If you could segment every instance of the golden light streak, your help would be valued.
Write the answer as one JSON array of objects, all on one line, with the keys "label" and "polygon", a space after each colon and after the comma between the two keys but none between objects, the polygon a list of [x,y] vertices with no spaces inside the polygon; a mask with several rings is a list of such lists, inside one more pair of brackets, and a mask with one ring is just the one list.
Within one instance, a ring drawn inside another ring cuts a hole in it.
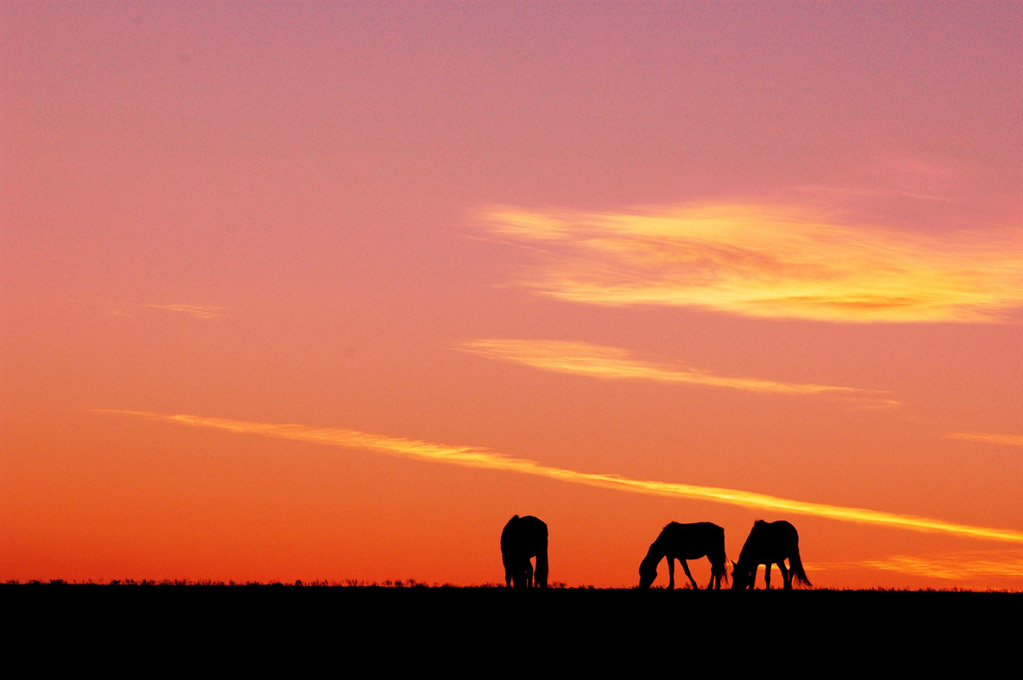
[{"label": "golden light streak", "polygon": [[261,423],[191,415],[176,415],[124,410],[95,410],[99,412],[126,415],[180,424],[331,446],[372,451],[421,461],[442,462],[479,469],[513,472],[578,484],[644,494],[718,502],[742,507],[808,515],[841,521],[872,524],[924,532],[952,534],[980,539],[1018,543],[1023,543],[1023,531],[972,526],[922,517],[851,507],[837,506],[782,498],[740,490],[667,482],[633,479],[613,474],[583,472],[550,466],[530,460],[512,457],[481,447],[448,445],[337,428],[318,428],[297,424]]},{"label": "golden light streak", "polygon": [[742,390],[761,393],[777,393],[795,395],[835,395],[870,399],[888,405],[896,405],[889,392],[845,387],[803,383],[790,383],[756,378],[719,376],[707,371],[681,366],[670,366],[632,359],[628,351],[620,348],[577,342],[511,339],[482,339],[460,343],[459,349],[492,359],[516,363],[547,371],[580,375],[601,379],[645,380],[669,383],[682,383]]},{"label": "golden light streak", "polygon": [[949,438],[1008,446],[1019,446],[1023,447],[1023,435],[1002,434],[992,433],[951,433],[945,436]]},{"label": "golden light streak", "polygon": [[826,214],[782,205],[734,205],[693,206],[645,211],[596,213],[495,208],[483,212],[482,220],[491,233],[532,248],[540,260],[518,283],[545,295],[572,302],[608,305],[655,305],[705,308],[747,316],[807,319],[842,322],[996,322],[1023,306],[1023,232],[1017,230],[986,231],[941,238],[892,231],[865,224],[846,224]]}]

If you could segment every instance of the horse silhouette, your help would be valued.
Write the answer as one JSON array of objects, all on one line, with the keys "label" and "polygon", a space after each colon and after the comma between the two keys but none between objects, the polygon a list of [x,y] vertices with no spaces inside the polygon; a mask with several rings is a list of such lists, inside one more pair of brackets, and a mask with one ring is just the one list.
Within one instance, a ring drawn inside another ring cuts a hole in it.
[{"label": "horse silhouette", "polygon": [[[533,516],[520,517],[516,514],[508,522],[503,529],[500,543],[507,587],[524,588],[535,587],[546,588],[548,579],[548,528],[544,522]],[[530,559],[536,557],[535,572]]]},{"label": "horse silhouette", "polygon": [[679,561],[694,590],[699,588],[688,567],[687,560],[700,558],[706,556],[711,563],[712,575],[707,588],[719,589],[722,577],[726,577],[724,529],[710,522],[684,524],[673,522],[666,525],[657,538],[651,545],[639,568],[640,580],[639,586],[644,589],[649,588],[657,576],[657,566],[663,557],[667,559],[669,576],[669,589],[674,589],[674,560]]},{"label": "horse silhouette", "polygon": [[[786,521],[767,522],[757,519],[741,551],[737,562],[733,562],[732,590],[754,589],[757,570],[760,564],[765,565],[765,588],[770,589],[771,564],[776,564],[782,572],[785,590],[791,590],[793,577],[805,586],[812,586],[803,569],[798,548],[798,534],[793,525]],[[789,562],[789,569],[784,564],[786,558]]]}]

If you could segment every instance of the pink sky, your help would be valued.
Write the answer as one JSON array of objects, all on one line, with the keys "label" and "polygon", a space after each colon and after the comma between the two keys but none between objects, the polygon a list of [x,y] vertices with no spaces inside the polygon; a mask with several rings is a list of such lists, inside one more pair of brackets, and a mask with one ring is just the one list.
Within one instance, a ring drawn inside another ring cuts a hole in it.
[{"label": "pink sky", "polygon": [[511,514],[536,514],[551,527],[551,579],[573,585],[632,586],[647,546],[668,521],[711,521],[725,527],[728,555],[735,559],[754,519],[788,519],[799,528],[804,565],[817,587],[1023,588],[1023,351],[1023,6],[1017,3],[252,3],[5,3],[0,6],[0,324],[0,579],[414,580],[472,585],[502,580],[497,538]]}]

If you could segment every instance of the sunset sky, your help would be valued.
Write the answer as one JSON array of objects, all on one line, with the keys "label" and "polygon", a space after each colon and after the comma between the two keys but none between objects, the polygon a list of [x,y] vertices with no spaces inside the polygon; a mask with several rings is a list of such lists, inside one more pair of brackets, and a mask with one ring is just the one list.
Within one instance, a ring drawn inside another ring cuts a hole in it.
[{"label": "sunset sky", "polygon": [[[645,550],[667,522],[711,521],[725,528],[727,554],[735,560],[755,519],[786,519],[798,527],[803,564],[816,587],[1023,589],[1023,4],[1014,2],[586,2],[48,3],[0,2],[0,580],[420,581],[464,585],[503,582],[499,533],[512,514],[539,516],[550,526],[550,580],[576,586],[634,587]],[[711,574],[705,559],[692,570],[703,586]]]}]

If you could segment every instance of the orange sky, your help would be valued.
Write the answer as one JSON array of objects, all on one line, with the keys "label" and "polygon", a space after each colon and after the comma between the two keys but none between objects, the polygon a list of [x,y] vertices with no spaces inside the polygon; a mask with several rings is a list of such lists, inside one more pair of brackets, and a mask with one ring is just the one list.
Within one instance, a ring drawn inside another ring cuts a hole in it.
[{"label": "orange sky", "polygon": [[[721,524],[733,560],[755,519],[789,519],[798,529],[806,572],[817,587],[1023,588],[1023,244],[1022,7],[1016,3],[821,3],[341,4],[203,6],[174,3],[75,5],[12,2],[0,9],[0,579],[387,580],[480,585],[502,580],[498,535],[511,514],[536,514],[551,528],[551,580],[572,585],[633,586],[646,548],[667,521]],[[693,572],[702,583],[710,577],[705,560]]]}]

